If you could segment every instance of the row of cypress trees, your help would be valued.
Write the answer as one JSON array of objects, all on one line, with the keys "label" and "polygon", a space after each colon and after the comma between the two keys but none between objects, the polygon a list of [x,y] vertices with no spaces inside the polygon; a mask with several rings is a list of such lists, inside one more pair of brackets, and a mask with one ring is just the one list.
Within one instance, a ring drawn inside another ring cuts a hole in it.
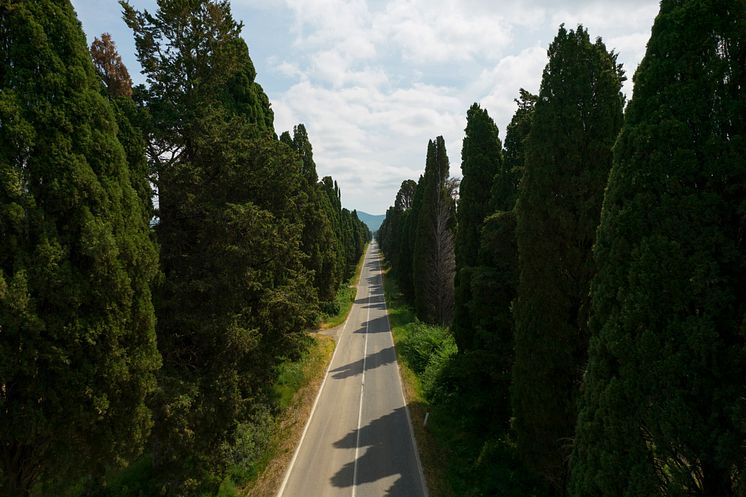
[{"label": "row of cypress trees", "polygon": [[[488,113],[475,104],[469,111],[462,155],[462,179],[457,210],[454,334],[459,351],[454,361],[463,379],[460,387],[481,400],[464,407],[481,411],[483,422],[467,429],[509,442],[532,477],[552,496],[594,496],[671,495],[736,497],[746,494],[746,247],[746,3],[740,0],[662,0],[644,58],[635,75],[634,95],[624,111],[622,68],[600,40],[591,41],[585,28],[561,29],[549,49],[539,95],[521,92],[518,109],[507,130],[504,148]],[[380,236],[395,275],[402,278],[400,253],[404,238],[389,227],[410,214],[401,204],[392,207]]]},{"label": "row of cypress trees", "polygon": [[195,495],[215,491],[229,464],[256,456],[251,440],[262,437],[260,417],[275,406],[272,388],[280,359],[299,357],[305,346],[302,331],[316,321],[319,309],[331,307],[338,288],[351,274],[370,233],[355,213],[342,208],[339,188],[329,176],[318,182],[309,139],[303,125],[277,139],[270,102],[260,86],[246,46],[227,0],[158,0],[157,13],[140,12],[122,1],[125,20],[133,32],[147,84],[134,88],[108,34],[95,41],[89,54],[81,27],[69,0],[7,0],[0,5],[0,494],[12,497],[42,493],[64,495],[82,478],[92,495],[103,492],[106,477],[144,452],[152,481],[147,492],[163,495]]},{"label": "row of cypress trees", "polygon": [[451,322],[454,303],[453,279],[455,268],[454,241],[455,211],[455,192],[458,186],[449,176],[449,162],[443,137],[439,136],[428,142],[425,171],[416,184],[413,180],[405,180],[402,184],[393,207],[389,208],[377,236],[380,245],[385,254],[391,254],[389,261],[394,272],[398,277],[403,293],[415,309],[418,318],[427,323],[446,325]]}]

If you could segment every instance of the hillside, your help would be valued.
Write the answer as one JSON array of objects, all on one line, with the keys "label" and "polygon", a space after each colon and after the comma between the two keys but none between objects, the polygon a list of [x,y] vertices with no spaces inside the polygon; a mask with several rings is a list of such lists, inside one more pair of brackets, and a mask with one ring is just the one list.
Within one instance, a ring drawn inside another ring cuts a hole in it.
[{"label": "hillside", "polygon": [[367,225],[371,232],[377,231],[380,227],[386,215],[375,215],[360,211],[357,211],[358,217],[363,222]]}]

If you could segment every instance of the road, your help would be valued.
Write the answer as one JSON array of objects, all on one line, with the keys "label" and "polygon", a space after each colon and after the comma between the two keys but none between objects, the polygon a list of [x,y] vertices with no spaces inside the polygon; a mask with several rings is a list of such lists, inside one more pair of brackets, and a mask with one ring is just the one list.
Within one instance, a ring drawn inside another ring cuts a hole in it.
[{"label": "road", "polygon": [[307,425],[277,497],[426,497],[427,493],[417,453],[408,412],[405,404],[383,292],[380,256],[376,243],[372,241],[366,254],[355,301],[345,324],[338,336],[336,348]]}]

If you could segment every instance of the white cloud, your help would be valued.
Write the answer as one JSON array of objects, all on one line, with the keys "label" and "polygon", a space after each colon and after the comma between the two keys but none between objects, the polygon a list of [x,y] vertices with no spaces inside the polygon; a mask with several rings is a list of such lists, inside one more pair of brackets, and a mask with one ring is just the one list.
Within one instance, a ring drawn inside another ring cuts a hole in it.
[{"label": "white cloud", "polygon": [[[235,18],[247,22],[245,32],[258,73],[258,79],[271,98],[278,132],[303,121],[309,131],[320,175],[333,175],[341,185],[344,205],[380,214],[392,203],[402,179],[417,178],[424,168],[427,140],[442,134],[446,140],[453,175],[460,174],[460,151],[467,109],[475,100],[487,109],[498,125],[502,136],[514,110],[519,88],[537,92],[548,46],[561,22],[571,29],[581,22],[593,37],[602,36],[608,48],[616,50],[627,72],[626,94],[631,95],[631,76],[642,57],[659,2],[651,0],[381,0],[231,0]],[[88,35],[111,31],[134,78],[138,78],[131,34],[124,25],[115,0],[73,0]],[[136,8],[154,9],[155,0],[130,0]]]},{"label": "white cloud", "polygon": [[[644,0],[630,0],[622,3],[609,0],[552,2],[548,0],[494,2],[490,0],[385,0],[374,4],[361,0],[284,0],[291,15],[294,53],[271,61],[272,70],[296,81],[283,91],[269,92],[274,104],[277,130],[291,129],[293,125],[303,121],[309,131],[320,175],[333,175],[341,185],[345,205],[380,214],[390,205],[402,180],[419,177],[424,167],[427,140],[442,134],[446,140],[453,175],[460,175],[460,153],[466,110],[476,100],[495,118],[504,139],[505,127],[513,115],[519,87],[538,93],[548,45],[561,22],[572,28],[581,22],[593,37],[603,35],[608,47],[616,50],[630,73],[641,59],[657,7]],[[263,4],[266,0],[241,0]]]}]

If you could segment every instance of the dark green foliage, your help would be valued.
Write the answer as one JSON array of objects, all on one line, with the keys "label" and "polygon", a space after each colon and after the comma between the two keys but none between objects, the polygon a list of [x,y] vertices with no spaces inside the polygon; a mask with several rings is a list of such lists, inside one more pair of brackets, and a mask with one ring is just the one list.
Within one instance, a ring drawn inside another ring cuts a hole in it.
[{"label": "dark green foliage", "polygon": [[462,150],[462,180],[460,185],[458,210],[456,214],[457,226],[455,241],[456,268],[454,318],[452,328],[460,350],[468,348],[466,342],[471,340],[472,326],[468,303],[472,300],[471,287],[472,272],[477,263],[482,225],[484,220],[490,212],[490,190],[488,186],[503,168],[502,152],[497,127],[485,109],[481,109],[478,104],[473,104],[467,113],[467,123]]},{"label": "dark green foliage", "polygon": [[467,122],[462,150],[462,180],[460,184],[458,210],[456,215],[458,228],[456,232],[455,247],[457,270],[476,265],[479,248],[480,231],[484,220],[490,212],[490,191],[488,187],[499,170],[503,168],[502,152],[497,127],[486,111],[474,103],[467,113]]},{"label": "dark green foliage", "polygon": [[548,52],[549,61],[544,71],[539,98],[535,106],[531,129],[525,145],[525,167],[516,207],[520,275],[514,308],[515,330],[515,358],[511,393],[519,453],[529,468],[551,485],[556,496],[564,494],[568,473],[567,463],[576,421],[576,401],[588,344],[587,318],[589,285],[593,270],[591,254],[603,193],[611,163],[611,149],[622,122],[623,97],[620,92],[622,77],[614,55],[608,53],[599,38],[594,44],[581,26],[575,32],[561,27]]},{"label": "dark green foliage", "polygon": [[635,76],[635,91],[617,144],[594,255],[599,269],[592,285],[591,340],[589,363],[578,423],[571,492],[574,496],[746,496],[746,248],[744,237],[746,223],[746,5],[743,1],[663,0],[646,54]]},{"label": "dark green foliage", "polygon": [[145,124],[159,202],[157,231],[161,248],[161,264],[165,279],[157,298],[159,344],[164,360],[156,400],[156,424],[151,447],[160,485],[168,494],[191,495],[216,489],[227,467],[242,424],[271,400],[270,387],[279,356],[291,357],[301,349],[300,332],[315,319],[316,293],[303,250],[303,212],[316,181],[294,149],[275,138],[268,100],[254,80],[255,74],[245,43],[238,36],[242,26],[231,18],[228,2],[160,0],[157,14],[141,13],[124,3],[125,19],[135,34],[139,58],[150,85],[143,99],[150,118]]},{"label": "dark green foliage", "polygon": [[29,0],[1,2],[0,16],[0,494],[10,497],[27,496],[38,482],[64,485],[79,474],[101,475],[106,468],[126,462],[141,451],[151,425],[151,416],[143,401],[155,389],[154,374],[160,363],[155,341],[155,322],[149,286],[157,270],[157,252],[149,237],[148,210],[140,194],[144,180],[138,167],[128,170],[127,159],[143,154],[134,139],[123,148],[116,136],[124,137],[129,131],[117,128],[117,115],[103,94],[88,52],[84,36],[69,1]]},{"label": "dark green foliage", "polygon": [[453,282],[455,268],[453,231],[455,204],[453,197],[453,186],[448,177],[449,163],[443,138],[439,136],[436,140],[429,142],[425,171],[422,183],[417,189],[417,194],[422,193],[414,234],[413,269],[415,308],[419,318],[428,323],[445,325],[451,323],[454,303]]},{"label": "dark green foliage", "polygon": [[403,293],[411,303],[413,296],[413,290],[411,286],[412,276],[412,251],[409,234],[410,230],[410,221],[413,217],[415,210],[415,198],[417,194],[417,183],[412,180],[404,180],[396,197],[394,205],[387,210],[386,216],[377,233],[378,242],[391,267],[392,273],[396,276]]},{"label": "dark green foliage", "polygon": [[322,178],[321,188],[329,202],[329,207],[327,207],[337,241],[341,249],[338,253],[338,267],[343,279],[347,280],[353,276],[358,262],[362,255],[364,246],[371,238],[371,234],[367,227],[357,216],[356,211],[350,211],[341,207],[341,195],[338,185],[330,176]]},{"label": "dark green foliage", "polygon": [[514,208],[520,180],[523,174],[525,158],[525,141],[530,131],[534,106],[538,97],[521,88],[519,99],[514,100],[519,105],[506,130],[502,167],[497,173],[493,181],[492,190],[491,209],[499,211],[508,211]]},{"label": "dark green foliage", "polygon": [[307,256],[305,265],[308,270],[313,272],[314,284],[323,306],[328,308],[334,300],[338,287],[342,281],[343,273],[337,263],[342,246],[335,236],[332,225],[333,214],[328,198],[322,190],[323,186],[319,184],[311,145],[304,124],[298,124],[293,131],[293,138],[286,132],[281,135],[280,141],[288,144],[295,149],[302,162],[301,173],[305,198],[303,204],[298,206],[301,211],[303,219],[302,250]]},{"label": "dark green foliage", "polygon": [[[396,272],[399,282],[400,289],[410,303],[414,303],[415,294],[414,285],[414,269],[413,265],[414,255],[414,244],[417,227],[417,223],[422,202],[423,192],[422,186],[424,178],[421,174],[414,188],[414,193],[411,199],[411,208],[405,212],[402,218],[401,225],[399,251],[399,268]],[[410,184],[405,188],[410,188]]]}]

